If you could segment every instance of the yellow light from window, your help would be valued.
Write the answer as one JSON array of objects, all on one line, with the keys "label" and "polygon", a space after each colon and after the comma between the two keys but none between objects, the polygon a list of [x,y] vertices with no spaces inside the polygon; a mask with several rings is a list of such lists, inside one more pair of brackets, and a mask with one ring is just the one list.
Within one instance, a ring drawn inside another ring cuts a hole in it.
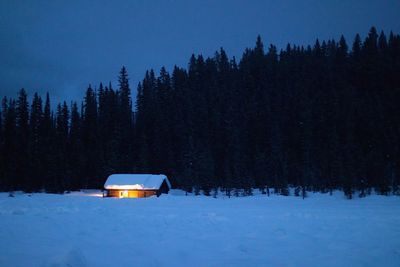
[{"label": "yellow light from window", "polygon": [[120,191],[119,194],[120,192],[119,196],[120,198],[124,198],[128,197],[128,191],[126,190],[124,191]]}]

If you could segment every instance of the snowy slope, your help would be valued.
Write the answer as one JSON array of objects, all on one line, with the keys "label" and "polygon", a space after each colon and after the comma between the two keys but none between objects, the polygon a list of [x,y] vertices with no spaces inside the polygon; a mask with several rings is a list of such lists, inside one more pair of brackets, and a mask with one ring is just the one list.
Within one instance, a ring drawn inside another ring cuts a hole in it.
[{"label": "snowy slope", "polygon": [[332,196],[315,194],[304,200],[300,198],[275,196],[259,196],[227,199],[221,198],[185,196],[179,194],[143,199],[124,199],[100,198],[95,194],[52,195],[48,194],[21,195],[11,198],[4,193],[0,195],[0,266],[137,266],[329,266],[400,266],[400,197],[373,196],[362,199],[346,200],[339,194]]}]

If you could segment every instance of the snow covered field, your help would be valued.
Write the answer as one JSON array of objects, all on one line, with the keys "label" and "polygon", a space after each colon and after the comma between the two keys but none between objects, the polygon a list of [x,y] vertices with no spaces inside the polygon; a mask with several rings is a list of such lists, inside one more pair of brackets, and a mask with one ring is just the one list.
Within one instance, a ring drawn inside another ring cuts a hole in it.
[{"label": "snow covered field", "polygon": [[20,194],[13,198],[4,193],[0,193],[0,267],[34,266],[191,266],[323,266],[400,266],[400,197],[371,196],[363,199],[346,200],[340,192],[333,196],[314,194],[304,200],[294,197],[270,196],[257,196],[226,199],[221,198],[185,196],[176,191],[170,195],[145,199],[115,199],[98,197],[94,194],[83,195],[76,193],[63,195],[35,194],[31,196]]}]

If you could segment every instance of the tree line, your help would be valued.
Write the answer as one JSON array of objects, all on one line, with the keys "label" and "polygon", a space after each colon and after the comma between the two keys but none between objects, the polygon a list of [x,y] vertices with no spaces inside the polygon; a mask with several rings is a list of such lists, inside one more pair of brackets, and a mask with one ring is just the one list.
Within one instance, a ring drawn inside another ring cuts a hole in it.
[{"label": "tree line", "polygon": [[356,194],[362,197],[370,194],[372,189],[383,195],[399,193],[400,171],[400,36],[391,32],[388,36],[372,27],[364,40],[357,33],[350,48],[343,36],[338,40],[316,41],[313,46],[288,45],[280,51],[273,45],[266,47],[258,36],[255,47],[246,49],[239,61],[229,57],[222,47],[213,57],[205,58],[201,55],[192,55],[187,68],[174,67],[171,74],[163,67],[158,75],[150,69],[137,87],[136,101],[133,105],[127,71],[124,66],[120,71],[118,88],[101,84],[95,89],[89,86],[81,103],[59,103],[53,109],[48,93],[44,100],[35,92],[30,104],[25,90],[21,89],[16,99],[3,97],[0,118],[0,191],[22,190],[28,192],[44,191],[61,192],[83,188],[102,188],[107,176],[113,173],[164,173],[169,177],[174,187],[198,194],[202,192],[208,196],[221,189],[228,195],[251,195],[255,187],[268,195],[272,188],[275,193],[289,195],[289,185],[295,188],[294,194],[305,197],[307,191],[331,192],[340,188],[349,199]]}]

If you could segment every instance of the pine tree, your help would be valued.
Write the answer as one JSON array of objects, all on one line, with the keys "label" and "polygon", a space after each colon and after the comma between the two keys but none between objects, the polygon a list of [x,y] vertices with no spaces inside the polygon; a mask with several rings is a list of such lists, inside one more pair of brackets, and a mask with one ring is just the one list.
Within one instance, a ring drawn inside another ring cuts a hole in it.
[{"label": "pine tree", "polygon": [[98,130],[98,115],[96,95],[90,84],[86,92],[83,106],[82,123],[82,145],[84,153],[82,161],[82,167],[83,165],[82,174],[82,184],[84,188],[95,188],[100,187],[103,180],[98,173],[102,170],[99,166],[100,159],[99,158]]},{"label": "pine tree", "polygon": [[41,143],[42,141],[41,130],[43,118],[43,113],[42,100],[39,95],[35,92],[32,102],[31,106],[31,110],[29,124],[30,128],[29,149],[30,152],[29,157],[30,166],[29,164],[30,173],[30,177],[29,187],[34,191],[39,191],[43,186],[42,176],[44,167],[41,158]]},{"label": "pine tree", "polygon": [[14,191],[21,188],[18,185],[18,181],[19,182],[17,173],[19,157],[17,153],[17,146],[18,140],[17,136],[16,119],[16,105],[15,100],[4,97],[2,103],[2,109],[4,125],[3,136],[3,147],[2,151],[5,155],[2,157],[3,163],[3,189],[9,191]]},{"label": "pine tree", "polygon": [[27,99],[27,95],[25,90],[21,89],[18,94],[18,98],[16,104],[16,133],[18,140],[18,142],[15,148],[18,156],[18,168],[16,172],[17,181],[16,182],[17,187],[26,191],[30,191],[33,189],[29,187],[30,172],[29,167],[29,150],[28,152],[29,144],[29,105]]},{"label": "pine tree", "polygon": [[83,165],[82,167],[82,156],[83,152],[82,149],[82,142],[81,138],[82,130],[82,125],[81,116],[79,113],[77,102],[73,102],[71,108],[71,112],[70,127],[68,145],[68,165],[70,176],[70,190],[77,190],[82,188],[82,183],[81,178]]},{"label": "pine tree", "polygon": [[67,153],[67,149],[69,130],[69,110],[65,100],[62,105],[58,104],[57,108],[56,119],[56,135],[55,133],[56,141],[56,152],[55,156],[57,164],[53,187],[53,191],[61,193],[70,188],[70,183],[69,179],[70,175],[68,166]]},{"label": "pine tree", "polygon": [[46,98],[43,113],[42,120],[40,124],[40,148],[40,161],[43,167],[42,179],[41,183],[46,190],[50,189],[54,178],[56,165],[54,157],[55,149],[53,123],[49,93],[46,93]]},{"label": "pine tree", "polygon": [[132,105],[131,100],[131,91],[129,86],[129,82],[128,75],[126,68],[123,66],[120,72],[119,79],[119,104],[118,102],[119,110],[118,120],[119,148],[119,153],[118,153],[120,157],[119,161],[120,165],[119,167],[119,171],[124,172],[130,172],[133,170],[133,166],[132,162],[133,158],[133,141],[134,137]]}]

